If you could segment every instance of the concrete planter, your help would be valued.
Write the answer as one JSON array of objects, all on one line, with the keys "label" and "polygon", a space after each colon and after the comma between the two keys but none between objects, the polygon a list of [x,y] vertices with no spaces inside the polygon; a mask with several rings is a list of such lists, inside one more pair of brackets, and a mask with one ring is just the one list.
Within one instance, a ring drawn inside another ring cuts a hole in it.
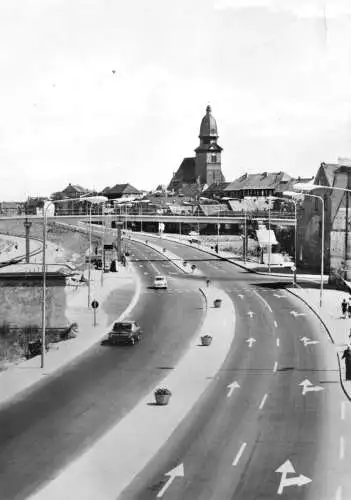
[{"label": "concrete planter", "polygon": [[161,406],[168,405],[171,396],[171,392],[167,389],[159,389],[154,392],[156,403],[158,405],[163,405]]},{"label": "concrete planter", "polygon": [[221,299],[218,299],[214,300],[214,307],[216,308],[220,308],[222,304],[222,300]]},{"label": "concrete planter", "polygon": [[211,338],[213,337],[209,335],[205,335],[201,337],[201,342],[203,346],[209,346],[211,343],[213,338]]}]

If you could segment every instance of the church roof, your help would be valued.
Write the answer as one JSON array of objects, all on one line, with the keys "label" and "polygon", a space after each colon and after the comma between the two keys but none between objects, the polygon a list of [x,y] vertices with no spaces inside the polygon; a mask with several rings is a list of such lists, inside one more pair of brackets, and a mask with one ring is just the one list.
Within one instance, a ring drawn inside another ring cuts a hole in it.
[{"label": "church roof", "polygon": [[200,138],[205,137],[209,137],[218,138],[217,124],[215,119],[212,115],[211,111],[211,107],[209,104],[206,109],[206,114],[203,118],[201,122],[200,128],[200,132],[199,136]]}]

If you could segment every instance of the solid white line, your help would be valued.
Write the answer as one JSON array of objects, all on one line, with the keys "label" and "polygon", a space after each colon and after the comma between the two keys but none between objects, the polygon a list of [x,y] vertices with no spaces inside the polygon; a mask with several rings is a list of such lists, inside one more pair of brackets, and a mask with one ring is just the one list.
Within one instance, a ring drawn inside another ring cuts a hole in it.
[{"label": "solid white line", "polygon": [[267,399],[268,395],[266,394],[265,393],[264,397],[263,397],[259,407],[259,409],[260,411],[263,407]]},{"label": "solid white line", "polygon": [[236,466],[238,463],[247,445],[247,444],[245,441],[241,446],[238,453],[237,454],[232,464],[234,466]]},{"label": "solid white line", "polygon": [[339,459],[342,460],[344,459],[345,455],[345,441],[343,436],[341,436],[340,439],[339,455]]},{"label": "solid white line", "polygon": [[281,346],[280,345],[280,340],[278,337],[276,340],[277,347]]},{"label": "solid white line", "polygon": [[339,486],[337,490],[335,500],[342,500],[342,486]]},{"label": "solid white line", "polygon": [[273,372],[277,372],[278,364],[277,360],[274,364]]},{"label": "solid white line", "polygon": [[278,325],[277,322],[278,321],[274,320],[274,325],[277,329]]},{"label": "solid white line", "polygon": [[262,300],[265,305],[270,311],[271,312],[273,312],[270,306],[266,300],[256,291],[252,292],[254,293]]},{"label": "solid white line", "polygon": [[341,419],[344,420],[345,420],[346,414],[346,408],[345,401],[342,401],[341,404]]}]

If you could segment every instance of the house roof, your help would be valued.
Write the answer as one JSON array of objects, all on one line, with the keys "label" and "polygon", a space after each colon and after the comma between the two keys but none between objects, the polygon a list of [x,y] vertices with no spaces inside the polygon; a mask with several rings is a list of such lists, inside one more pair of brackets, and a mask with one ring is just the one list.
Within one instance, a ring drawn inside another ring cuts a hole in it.
[{"label": "house roof", "polygon": [[250,174],[245,174],[235,180],[226,187],[224,191],[238,191],[248,189],[276,189],[282,181],[289,181],[292,177],[284,172],[262,172],[264,173]]},{"label": "house roof", "polygon": [[227,187],[232,183],[229,182],[222,182],[218,183],[213,183],[205,190],[204,190],[202,194],[205,195],[218,194],[222,193],[225,189]]},{"label": "house roof", "polygon": [[84,189],[81,185],[75,184],[73,184],[69,183],[68,186],[61,192],[63,193],[68,190],[72,190],[72,189],[77,192],[82,192],[87,193],[89,190],[85,188]]},{"label": "house roof", "polygon": [[20,202],[12,201],[14,202],[9,202],[3,201],[5,202],[1,202],[1,208],[4,209],[16,209],[23,204]]},{"label": "house roof", "polygon": [[201,204],[200,206],[199,204],[199,208],[203,213],[203,214],[207,216],[216,215],[220,213],[228,212],[228,206],[225,204]]},{"label": "house roof", "polygon": [[140,194],[140,191],[128,183],[124,183],[126,184],[117,184],[112,187],[105,188],[102,192],[104,194],[116,195],[125,194]]}]

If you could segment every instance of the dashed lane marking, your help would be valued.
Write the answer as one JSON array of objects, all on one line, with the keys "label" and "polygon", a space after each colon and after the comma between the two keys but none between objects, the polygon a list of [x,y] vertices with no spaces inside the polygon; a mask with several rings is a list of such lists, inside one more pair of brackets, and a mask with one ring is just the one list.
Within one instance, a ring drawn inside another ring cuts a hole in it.
[{"label": "dashed lane marking", "polygon": [[242,455],[247,445],[247,444],[245,441],[241,446],[233,462],[232,463],[233,466],[237,466]]},{"label": "dashed lane marking", "polygon": [[341,420],[345,420],[346,414],[346,406],[345,401],[342,401],[341,404]]},{"label": "dashed lane marking", "polygon": [[280,339],[278,338],[277,337],[276,342],[277,347],[281,346],[280,345]]},{"label": "dashed lane marking", "polygon": [[268,396],[266,393],[263,397],[261,402],[259,406],[259,410],[262,410],[268,397]]},{"label": "dashed lane marking", "polygon": [[343,436],[340,437],[339,448],[339,459],[342,460],[345,458],[345,441]]},{"label": "dashed lane marking", "polygon": [[277,329],[278,325],[278,324],[276,320],[274,320],[274,325]]},{"label": "dashed lane marking", "polygon": [[273,372],[276,373],[278,368],[278,363],[279,362],[275,361],[273,369]]}]

